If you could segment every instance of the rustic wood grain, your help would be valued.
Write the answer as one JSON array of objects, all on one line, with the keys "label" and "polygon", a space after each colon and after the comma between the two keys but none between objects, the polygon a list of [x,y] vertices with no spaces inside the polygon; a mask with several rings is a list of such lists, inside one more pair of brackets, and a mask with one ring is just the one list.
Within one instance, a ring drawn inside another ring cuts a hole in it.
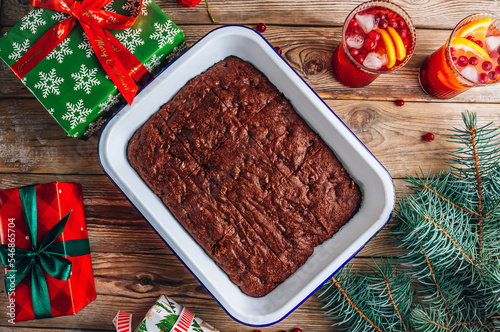
[{"label": "rustic wood grain", "polygon": [[[279,46],[283,51],[283,56],[288,62],[322,98],[343,99],[359,99],[386,100],[403,99],[407,101],[427,101],[438,102],[423,92],[418,81],[419,68],[425,59],[442,45],[448,37],[450,32],[445,30],[417,30],[417,45],[414,55],[405,66],[394,72],[382,75],[367,87],[360,89],[353,89],[345,87],[336,81],[332,73],[330,64],[333,51],[341,39],[341,28],[269,26],[263,35],[272,45]],[[5,78],[0,81],[0,97],[17,98],[33,98],[32,94],[17,78],[3,62],[0,66],[0,75]],[[497,85],[472,89],[454,98],[451,102],[499,102]],[[180,25],[185,33],[188,45],[191,45],[216,27],[212,25],[204,26]]]},{"label": "rustic wood grain", "polygon": [[[50,328],[54,326],[71,330],[75,329],[90,330],[113,330],[112,319],[119,309],[134,314],[134,329],[158,297],[162,294],[168,295],[222,331],[253,331],[253,328],[245,326],[231,319],[210,295],[178,260],[174,255],[166,255],[162,256],[133,254],[92,253],[92,260],[96,285],[97,299],[74,316],[70,316],[16,323],[15,327]],[[288,330],[297,327],[310,331],[320,331],[327,330],[331,322],[322,316],[321,306],[316,293],[289,316],[281,322],[268,328],[259,328],[263,331],[276,331],[282,329]],[[369,272],[376,264],[369,258],[354,258],[352,262],[353,270],[360,272]],[[7,302],[3,283],[0,287],[0,317],[5,317],[5,309]],[[0,319],[0,329],[3,331],[11,326],[6,319]]]},{"label": "rustic wood grain", "polygon": [[[259,1],[255,0],[243,1],[209,0],[209,4],[215,20],[224,24],[255,24],[262,22],[269,24],[275,24],[295,26],[342,26],[347,16],[362,0],[348,0],[330,1],[316,0],[312,1],[294,0],[283,1],[279,0]],[[458,0],[392,0],[397,4],[404,8],[408,13],[417,27],[451,29],[462,19],[469,14],[480,12],[500,13],[500,8],[497,1],[487,0],[480,0],[467,2]],[[156,3],[164,10],[166,14],[176,22],[186,24],[211,24],[204,1],[197,6],[192,8],[185,8],[177,4],[176,0],[157,0]],[[0,18],[0,25],[11,26],[18,22],[31,8],[28,0],[4,0],[5,8]]]},{"label": "rustic wood grain", "polygon": [[[446,167],[443,154],[454,147],[446,138],[451,127],[462,125],[461,113],[467,110],[478,113],[479,125],[492,122],[500,123],[499,104],[459,103],[408,103],[403,107],[397,107],[394,102],[353,100],[327,100],[327,104],[380,161],[394,178],[403,178],[407,173],[416,171],[419,166],[426,170],[431,164],[438,171]],[[97,134],[85,141],[67,137],[59,126],[35,99],[0,99],[0,172],[19,173],[84,174],[103,174],[98,162],[97,151]],[[421,137],[427,132],[432,132],[437,136],[433,143],[424,142]]]},{"label": "rustic wood grain", "polygon": [[[140,254],[171,255],[172,253],[168,247],[123,195],[106,176],[66,175],[38,175],[13,174],[9,175],[0,175],[0,189],[13,188],[27,185],[57,181],[73,182],[82,184],[85,210],[91,251],[97,253],[121,253],[126,252]],[[357,256],[362,257],[375,257],[399,255],[404,251],[395,247],[397,243],[390,233],[390,228],[396,221],[392,220],[389,225],[380,231]],[[395,179],[396,195],[398,199],[410,192],[403,179]]]},{"label": "rustic wood grain", "polygon": [[[446,151],[455,146],[445,140],[449,129],[462,125],[461,112],[468,110],[477,112],[480,125],[493,121],[500,125],[500,98],[498,86],[470,90],[449,101],[434,101],[420,89],[417,77],[419,68],[424,59],[442,45],[455,25],[464,17],[474,12],[492,12],[500,16],[500,6],[497,0],[393,0],[406,9],[417,27],[417,47],[413,56],[406,66],[395,72],[381,76],[368,87],[361,89],[347,89],[336,81],[331,72],[331,56],[341,37],[341,27],[348,13],[363,0],[313,1],[254,0],[244,1],[208,0],[215,19],[225,24],[244,24],[252,28],[261,21],[268,25],[263,35],[272,45],[281,47],[285,59],[327,103],[339,117],[381,162],[393,177],[398,199],[409,192],[403,177],[422,168],[425,172],[431,165],[436,172],[445,169]],[[21,323],[12,326],[6,319],[6,296],[4,286],[0,281],[0,331],[26,332],[73,331],[114,331],[111,320],[119,309],[134,313],[134,328],[160,294],[167,294],[223,331],[254,331],[231,319],[183,265],[102,171],[98,163],[96,135],[87,141],[66,137],[58,125],[4,63],[0,61],[0,189],[53,181],[71,181],[83,184],[85,207],[98,299],[76,315]],[[178,5],[175,0],[157,0],[157,4],[185,31],[187,43],[191,45],[217,26],[209,21],[204,2],[189,10]],[[323,315],[316,293],[283,321],[273,326],[260,329],[264,332],[301,328],[305,331],[337,331]],[[351,261],[355,271],[368,272],[375,265],[370,256],[385,257],[402,254],[405,250],[395,248],[396,241],[389,231],[394,219]],[[0,0],[0,35],[4,34],[32,8],[28,0]],[[427,132],[433,132],[437,138],[432,142],[424,142],[421,137]],[[395,107],[394,100],[403,98],[407,103],[404,107]]]}]

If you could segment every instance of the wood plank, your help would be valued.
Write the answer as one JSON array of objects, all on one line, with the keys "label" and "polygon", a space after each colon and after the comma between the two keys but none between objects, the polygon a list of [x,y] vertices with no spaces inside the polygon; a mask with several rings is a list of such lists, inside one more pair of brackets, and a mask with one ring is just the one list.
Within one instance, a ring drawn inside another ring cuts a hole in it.
[{"label": "wood plank", "polygon": [[[171,251],[163,241],[123,195],[106,176],[59,175],[55,177],[51,175],[10,174],[0,176],[0,189],[14,188],[26,185],[51,182],[55,180],[60,181],[73,182],[82,184],[85,210],[91,250],[96,253],[125,253],[167,255],[172,255]],[[404,250],[395,248],[397,244],[390,232],[390,228],[396,221],[392,221],[372,239],[358,255],[360,257],[400,255]],[[395,183],[397,200],[409,192],[404,180],[396,179]]]},{"label": "wood plank", "polygon": [[[261,0],[239,1],[209,0],[210,8],[215,19],[224,24],[255,24],[263,22],[267,24],[323,26],[342,26],[347,16],[362,0],[351,0],[329,1],[315,0],[311,1],[297,0],[290,0],[285,3],[281,0],[273,0],[265,1]],[[415,1],[393,0],[407,11],[415,25],[419,27],[451,29],[469,13],[485,12],[500,13],[500,7],[496,1],[486,0],[471,1],[467,2],[458,0],[423,0]],[[204,1],[194,8],[185,8],[179,5],[173,0],[157,0],[156,2],[175,23],[182,24],[211,24]],[[13,26],[32,8],[27,1],[17,0],[4,0],[4,10],[0,18],[0,24],[4,26]]]},{"label": "wood plank", "polygon": [[[222,331],[249,331],[249,328],[231,319],[203,287],[177,259],[173,256],[106,254],[92,254],[93,269],[96,285],[97,299],[74,316],[71,316],[15,323],[16,331],[20,328],[51,328],[56,326],[68,329],[96,330],[95,326],[103,330],[113,330],[112,319],[119,309],[133,314],[134,329],[155,301],[161,294],[165,294],[191,310],[202,318]],[[306,328],[311,331],[325,330],[332,323],[322,315],[321,304],[315,294],[289,316],[281,322],[268,328],[261,328],[262,331],[274,331],[280,329],[290,330],[295,327]],[[370,258],[354,258],[352,262],[354,270],[360,272],[368,272],[375,266]],[[0,317],[6,317],[6,308],[7,300],[3,283],[0,283]],[[1,330],[11,327],[6,318],[0,321]]]},{"label": "wood plank", "polygon": [[[453,103],[429,103],[407,102],[404,107],[396,107],[394,102],[351,100],[327,100],[327,104],[380,161],[394,178],[402,178],[408,173],[413,173],[421,166],[425,171],[432,164],[437,171],[446,168],[443,152],[455,147],[445,140],[450,128],[462,125],[461,112],[468,110],[478,113],[479,125],[493,121],[500,125],[500,117],[497,104]],[[58,125],[35,99],[0,99],[0,172],[19,173],[84,174],[103,174],[98,162],[97,151],[98,136],[94,135],[87,141],[67,137]],[[436,136],[435,141],[430,143],[422,141],[422,136],[427,132],[433,132]]]},{"label": "wood plank", "polygon": [[[333,51],[338,44],[341,37],[341,28],[307,27],[293,27],[269,26],[263,36],[273,45],[282,48],[284,57],[287,61],[297,72],[322,98],[388,100],[403,99],[407,101],[426,101],[441,102],[426,95],[420,87],[418,80],[419,69],[424,60],[442,45],[448,37],[450,32],[443,30],[417,30],[417,45],[414,55],[405,66],[394,72],[382,75],[367,87],[359,89],[353,89],[345,87],[336,81],[331,70],[331,59]],[[3,62],[0,66],[0,75],[5,78],[0,81],[0,96],[11,98],[34,98],[31,94]],[[492,85],[491,86],[472,89],[454,98],[451,102],[487,102],[498,103],[498,86]],[[216,26],[211,25],[200,26],[180,26],[185,32],[187,44],[192,45]]]}]

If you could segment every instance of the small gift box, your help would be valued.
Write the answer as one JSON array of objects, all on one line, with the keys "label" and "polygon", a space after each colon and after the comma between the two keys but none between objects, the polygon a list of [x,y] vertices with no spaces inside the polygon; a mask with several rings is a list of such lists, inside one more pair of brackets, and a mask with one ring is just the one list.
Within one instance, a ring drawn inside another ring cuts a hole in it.
[{"label": "small gift box", "polygon": [[186,47],[183,33],[152,0],[82,0],[30,0],[35,8],[0,39],[0,56],[70,136],[81,138],[86,138],[101,127],[110,116],[126,102],[131,103],[140,86],[150,81],[152,76],[183,52]]},{"label": "small gift box", "polygon": [[[158,298],[153,307],[148,312],[136,331],[137,332],[219,332],[219,331],[195,315],[188,309],[180,305],[172,299],[163,295]],[[117,332],[131,332],[131,315],[120,310],[113,321],[116,328]]]},{"label": "small gift box", "polygon": [[5,283],[6,291],[9,296],[9,319],[11,323],[20,321],[75,314],[96,298],[95,288],[84,211],[81,184],[54,182],[50,183],[0,191],[0,257],[5,269]]}]

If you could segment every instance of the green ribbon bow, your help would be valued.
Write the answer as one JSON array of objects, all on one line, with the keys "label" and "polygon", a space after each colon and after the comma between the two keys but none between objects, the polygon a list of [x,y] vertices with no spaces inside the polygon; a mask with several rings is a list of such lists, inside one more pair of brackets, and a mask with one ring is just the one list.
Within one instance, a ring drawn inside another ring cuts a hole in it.
[{"label": "green ribbon bow", "polygon": [[[6,290],[13,289],[7,285],[13,282],[16,287],[25,278],[31,274],[31,286],[33,309],[35,319],[52,317],[50,301],[47,283],[45,276],[44,271],[49,275],[59,280],[68,280],[71,274],[72,262],[61,256],[78,256],[90,254],[89,242],[88,239],[73,240],[53,243],[63,231],[65,227],[71,211],[65,216],[48,232],[39,245],[37,245],[37,216],[36,193],[35,186],[19,187],[19,192],[24,216],[32,249],[28,250],[21,248],[15,247],[14,262],[14,266],[6,274],[4,278],[6,286]],[[5,267],[9,266],[9,249],[8,245],[0,245],[0,260]],[[10,258],[12,258],[12,253],[10,253]]]}]

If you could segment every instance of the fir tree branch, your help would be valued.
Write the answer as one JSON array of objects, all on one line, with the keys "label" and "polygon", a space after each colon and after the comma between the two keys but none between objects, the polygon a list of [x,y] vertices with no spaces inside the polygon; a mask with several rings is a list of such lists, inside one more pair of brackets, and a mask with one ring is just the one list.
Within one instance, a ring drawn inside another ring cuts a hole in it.
[{"label": "fir tree branch", "polygon": [[446,232],[443,228],[428,216],[424,214],[423,218],[428,221],[432,224],[446,236],[459,251],[466,259],[482,273],[483,273],[481,269],[477,266],[471,257],[469,257],[451,236],[450,234]]},{"label": "fir tree branch", "polygon": [[478,217],[478,214],[465,208],[460,206],[446,198],[430,187],[427,184],[423,183],[423,188],[424,188],[435,194],[438,197],[443,200],[447,203],[452,205],[456,208],[474,216]]},{"label": "fir tree branch", "polygon": [[430,320],[426,318],[425,321],[426,321],[431,324],[435,326],[445,330],[450,331],[451,329],[441,325],[436,322]]},{"label": "fir tree branch", "polygon": [[485,326],[489,324],[491,324],[492,320],[487,320],[489,321],[479,321],[465,322],[461,322],[454,325],[455,329],[456,327],[469,326]]},{"label": "fir tree branch", "polygon": [[399,310],[393,297],[389,283],[386,276],[384,276],[384,281],[392,304],[405,330],[409,330],[408,329]]},{"label": "fir tree branch", "polygon": [[478,219],[479,223],[478,228],[478,255],[480,255],[482,250],[483,242],[483,224],[484,220],[482,203],[483,199],[482,194],[482,187],[480,170],[479,163],[479,159],[477,147],[476,134],[476,130],[472,125],[469,130],[471,137],[472,148],[474,157],[475,169],[477,185],[478,199],[478,203],[477,207],[478,213]]},{"label": "fir tree branch", "polygon": [[426,262],[435,285],[445,306],[447,312],[450,319],[451,320],[453,319],[451,313],[448,303],[445,296],[444,295],[441,287],[434,272],[434,270],[431,264],[421,240],[419,236],[418,237],[418,232],[415,231],[420,246],[422,251],[422,253]]},{"label": "fir tree branch", "polygon": [[334,284],[339,290],[346,300],[361,317],[370,325],[379,332],[385,332],[382,330],[372,322],[371,321],[363,312],[361,312],[356,305],[350,298],[335,277],[330,278]]}]

